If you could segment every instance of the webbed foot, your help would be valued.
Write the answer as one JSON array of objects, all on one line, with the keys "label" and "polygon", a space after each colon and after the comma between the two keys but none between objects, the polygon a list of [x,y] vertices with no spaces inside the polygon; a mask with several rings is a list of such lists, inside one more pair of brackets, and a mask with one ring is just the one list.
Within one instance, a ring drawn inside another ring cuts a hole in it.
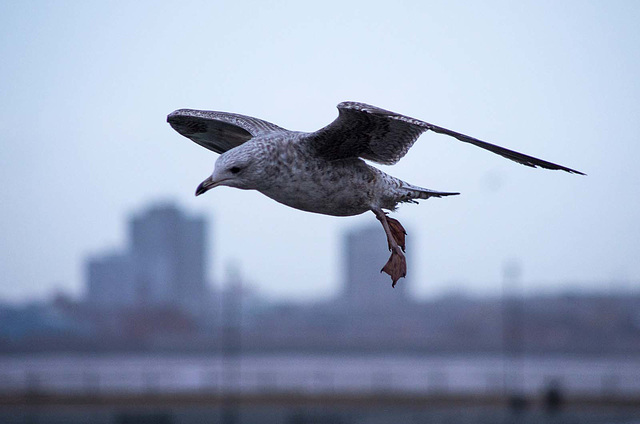
[{"label": "webbed foot", "polygon": [[406,260],[405,256],[399,246],[395,246],[391,251],[391,255],[388,261],[382,269],[381,272],[384,272],[391,276],[392,282],[392,288],[394,288],[396,284],[399,279],[406,276],[407,267],[406,266]]},{"label": "webbed foot", "polygon": [[406,259],[404,253],[406,245],[405,242],[406,231],[398,220],[388,217],[381,209],[373,210],[378,220],[381,222],[387,237],[388,247],[391,252],[391,256],[381,271],[387,273],[392,278],[392,287],[394,287],[399,279],[405,277],[407,272]]}]

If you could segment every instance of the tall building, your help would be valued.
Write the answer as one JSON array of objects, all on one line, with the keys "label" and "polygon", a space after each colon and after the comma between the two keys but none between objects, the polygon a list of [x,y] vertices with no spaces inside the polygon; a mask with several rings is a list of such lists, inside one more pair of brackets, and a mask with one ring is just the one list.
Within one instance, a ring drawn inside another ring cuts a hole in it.
[{"label": "tall building", "polygon": [[203,301],[207,296],[205,270],[206,252],[206,223],[202,217],[187,217],[175,205],[167,204],[153,207],[139,215],[133,217],[130,221],[131,248],[137,300],[140,304],[156,306],[175,306],[199,314]]},{"label": "tall building", "polygon": [[407,278],[399,280],[395,288],[391,288],[391,280],[388,275],[380,271],[391,255],[387,248],[386,236],[381,226],[377,225],[371,225],[353,230],[347,233],[344,240],[345,273],[346,279],[344,287],[343,298],[348,306],[362,310],[372,310],[398,306],[406,301],[406,294]]},{"label": "tall building", "polygon": [[165,306],[180,309],[198,316],[209,300],[209,295],[206,284],[206,254],[207,226],[203,217],[189,217],[172,204],[163,204],[154,206],[132,217],[129,222],[129,238],[130,246],[126,252],[90,258],[87,263],[87,302],[100,307],[147,306]]},{"label": "tall building", "polygon": [[115,253],[91,258],[87,262],[86,268],[87,288],[87,300],[91,305],[100,309],[117,308],[132,306],[135,302],[136,296],[132,262],[129,254]]}]

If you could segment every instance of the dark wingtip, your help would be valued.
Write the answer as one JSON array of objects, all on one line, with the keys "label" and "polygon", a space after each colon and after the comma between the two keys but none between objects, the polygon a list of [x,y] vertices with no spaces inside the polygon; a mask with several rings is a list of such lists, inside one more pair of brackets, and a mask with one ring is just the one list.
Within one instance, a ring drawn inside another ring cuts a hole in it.
[{"label": "dark wingtip", "polygon": [[567,172],[570,174],[586,175],[588,175],[583,172],[581,172],[575,169],[567,168],[566,166],[558,165],[554,163],[553,167],[549,166],[542,166],[538,164],[534,164],[534,168],[538,167],[548,169]]}]

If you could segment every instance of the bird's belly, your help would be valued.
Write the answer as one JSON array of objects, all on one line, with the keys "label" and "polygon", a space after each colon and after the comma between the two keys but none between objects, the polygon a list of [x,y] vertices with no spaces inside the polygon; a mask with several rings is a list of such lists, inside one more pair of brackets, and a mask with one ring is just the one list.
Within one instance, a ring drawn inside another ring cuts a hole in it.
[{"label": "bird's belly", "polygon": [[359,192],[351,190],[343,185],[338,184],[328,187],[323,185],[309,184],[299,184],[287,187],[274,187],[273,189],[261,190],[262,193],[280,203],[300,210],[322,214],[336,216],[348,216],[357,215],[365,212],[371,208],[371,203],[366,192]]}]

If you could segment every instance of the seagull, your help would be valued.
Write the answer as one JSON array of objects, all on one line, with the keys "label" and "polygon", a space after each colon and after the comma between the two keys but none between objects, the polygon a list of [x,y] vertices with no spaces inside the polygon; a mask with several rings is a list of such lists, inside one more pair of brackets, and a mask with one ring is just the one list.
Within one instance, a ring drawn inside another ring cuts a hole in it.
[{"label": "seagull", "polygon": [[460,193],[431,190],[413,185],[392,176],[369,164],[364,160],[387,165],[393,165],[402,158],[422,133],[429,131],[447,135],[487,150],[524,165],[584,175],[582,172],[498,146],[439,126],[363,103],[355,102],[342,102],[337,107],[340,114],[333,122],[317,131],[311,133],[288,130],[258,118],[227,112],[180,109],[168,114],[167,121],[177,132],[204,147],[219,154],[212,174],[197,187],[194,195],[198,196],[217,186],[227,186],[247,190],[256,190],[282,204],[304,211],[334,216],[352,216],[372,211],[384,229],[391,256],[381,271],[389,274],[394,288],[399,279],[406,276],[405,239],[406,231],[397,219],[389,217],[385,211],[395,211],[399,203],[417,203],[417,200],[456,195]]}]

